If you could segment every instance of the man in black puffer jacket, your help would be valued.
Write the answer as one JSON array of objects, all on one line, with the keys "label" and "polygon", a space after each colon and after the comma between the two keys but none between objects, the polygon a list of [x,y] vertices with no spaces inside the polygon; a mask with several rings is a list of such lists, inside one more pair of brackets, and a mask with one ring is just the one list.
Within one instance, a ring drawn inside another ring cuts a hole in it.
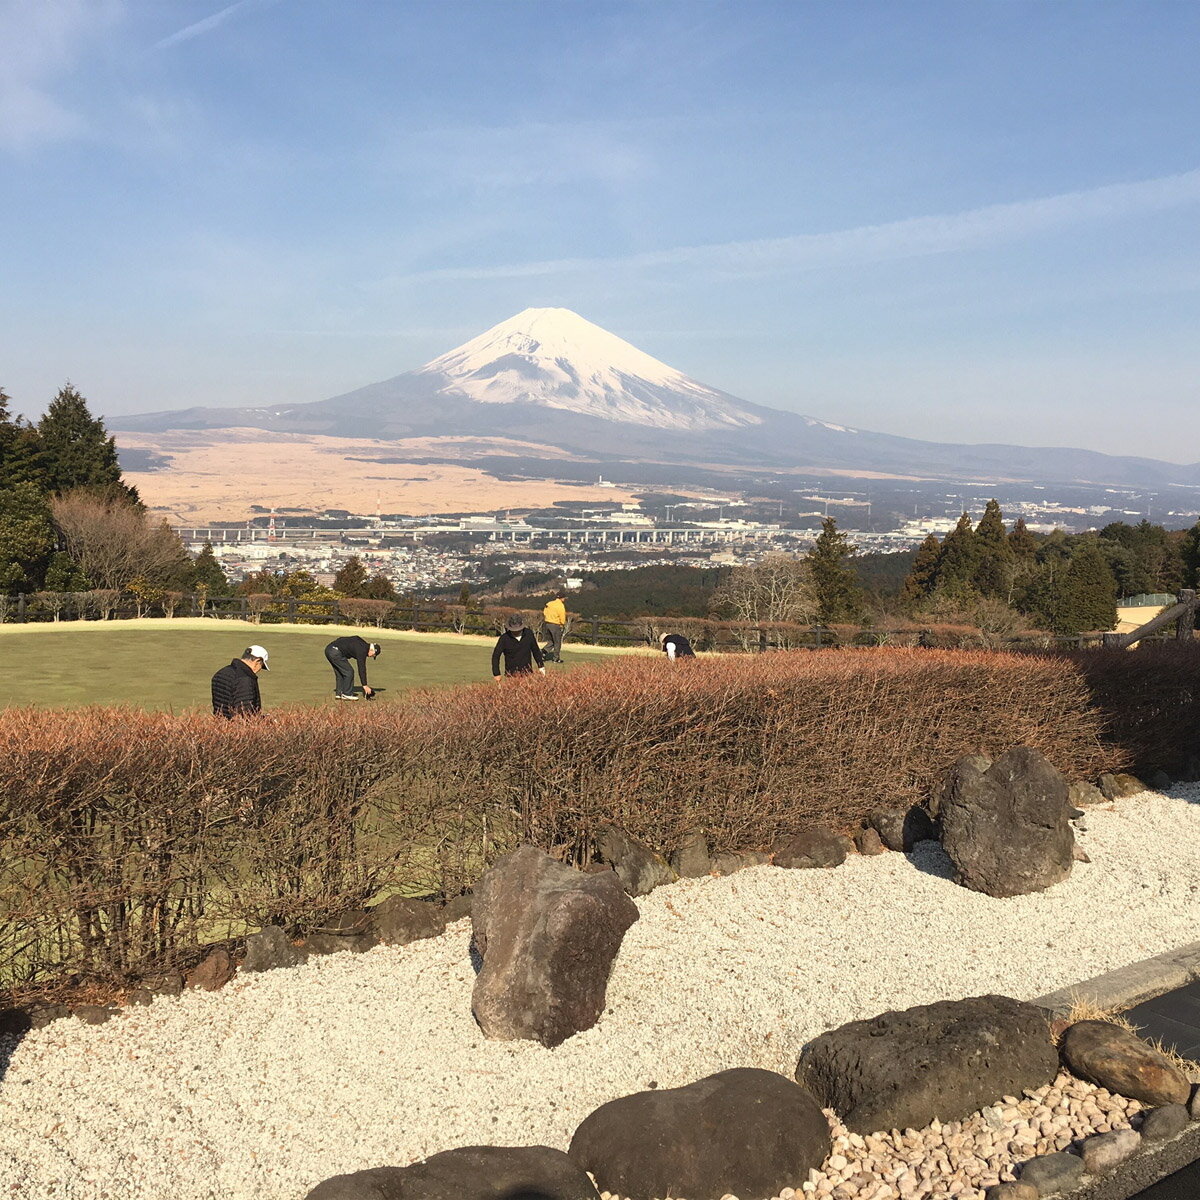
[{"label": "man in black puffer jacket", "polygon": [[268,653],[262,646],[252,645],[244,651],[243,656],[217,671],[212,678],[212,702],[214,715],[230,718],[245,715],[255,715],[261,712],[261,699],[257,674],[268,669]]}]

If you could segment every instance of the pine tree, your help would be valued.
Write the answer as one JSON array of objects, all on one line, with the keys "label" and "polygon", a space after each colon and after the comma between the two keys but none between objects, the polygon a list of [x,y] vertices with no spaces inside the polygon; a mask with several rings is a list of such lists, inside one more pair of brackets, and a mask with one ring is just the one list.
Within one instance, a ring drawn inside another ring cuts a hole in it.
[{"label": "pine tree", "polygon": [[1049,596],[1049,625],[1054,632],[1067,635],[1087,632],[1111,630],[1116,622],[1116,588],[1113,576],[1103,555],[1095,544],[1086,544],[1079,547],[1056,577]]},{"label": "pine tree", "polygon": [[806,557],[817,602],[819,620],[824,624],[831,624],[857,621],[862,617],[865,595],[857,574],[849,564],[849,558],[854,552],[844,533],[838,532],[835,518],[827,517],[822,521],[822,532]]},{"label": "pine tree", "polygon": [[909,573],[902,586],[901,599],[908,607],[913,607],[930,594],[933,589],[937,567],[941,554],[941,542],[932,532],[924,540],[919,547]]},{"label": "pine tree", "polygon": [[935,588],[940,589],[959,589],[972,584],[978,562],[976,539],[969,513],[963,512],[955,528],[943,540],[935,575]]},{"label": "pine tree", "polygon": [[1008,543],[1017,562],[1026,563],[1034,559],[1037,552],[1037,538],[1028,530],[1023,516],[1018,518],[1008,536]]},{"label": "pine tree", "polygon": [[974,587],[982,596],[990,598],[1007,598],[1012,579],[1015,556],[1008,540],[1000,507],[996,499],[990,499],[986,505],[984,514],[974,532],[975,541],[976,565],[972,580]]},{"label": "pine tree", "polygon": [[366,599],[396,601],[398,597],[392,582],[383,574],[375,574],[366,581],[361,592],[362,597]]},{"label": "pine tree", "polygon": [[37,589],[40,584],[48,559],[55,547],[56,537],[53,523],[44,496],[34,483],[26,481],[0,488],[0,592],[6,594]]},{"label": "pine tree", "polygon": [[193,562],[189,573],[188,586],[195,591],[203,590],[208,596],[221,597],[230,595],[230,585],[222,567],[216,557],[211,542],[206,542],[203,548]]},{"label": "pine tree", "polygon": [[1200,588],[1200,520],[1186,533],[1182,546],[1182,555],[1185,571],[1185,586],[1191,588]]},{"label": "pine tree", "polygon": [[333,583],[334,590],[347,598],[358,598],[363,597],[364,593],[363,589],[367,581],[367,573],[360,559],[356,556],[352,556],[341,568],[336,574]]},{"label": "pine tree", "polygon": [[464,582],[461,586],[460,590],[458,603],[464,607],[469,606],[471,597],[471,590],[468,584]]},{"label": "pine tree", "polygon": [[137,501],[137,492],[123,483],[114,438],[108,435],[102,420],[92,416],[82,395],[69,383],[59,391],[38,424],[37,431],[47,491],[62,493],[79,486],[110,492]]},{"label": "pine tree", "polygon": [[10,399],[4,389],[0,387],[0,481],[5,487],[22,482],[38,482],[39,469],[36,434],[32,426],[19,417],[14,418],[9,410]]}]

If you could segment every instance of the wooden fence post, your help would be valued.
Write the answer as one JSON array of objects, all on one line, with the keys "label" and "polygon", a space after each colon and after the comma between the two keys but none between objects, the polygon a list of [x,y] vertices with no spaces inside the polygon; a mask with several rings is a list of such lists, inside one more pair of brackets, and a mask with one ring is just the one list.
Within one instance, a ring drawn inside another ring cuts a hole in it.
[{"label": "wooden fence post", "polygon": [[591,630],[590,645],[598,645],[598,643],[600,622],[598,618],[591,618]]},{"label": "wooden fence post", "polygon": [[24,593],[19,593],[17,599],[17,621],[23,624],[26,620],[26,597]]}]

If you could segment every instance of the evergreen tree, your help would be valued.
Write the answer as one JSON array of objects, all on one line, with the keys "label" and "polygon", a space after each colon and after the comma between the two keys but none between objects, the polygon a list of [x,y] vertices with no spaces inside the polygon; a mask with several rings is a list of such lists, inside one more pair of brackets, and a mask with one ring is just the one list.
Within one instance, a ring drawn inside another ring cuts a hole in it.
[{"label": "evergreen tree", "polygon": [[364,596],[364,587],[367,581],[367,573],[360,559],[356,556],[352,556],[341,568],[336,574],[333,583],[333,589],[345,597],[359,598]]},{"label": "evergreen tree", "polygon": [[221,597],[231,595],[229,582],[215,554],[211,541],[206,543],[191,565],[187,586],[194,590],[204,590],[208,596]]},{"label": "evergreen tree", "polygon": [[1015,559],[1020,563],[1027,563],[1035,558],[1038,546],[1037,539],[1028,529],[1023,516],[1018,518],[1008,536],[1008,543]]},{"label": "evergreen tree", "polygon": [[1191,588],[1200,588],[1200,520],[1186,533],[1182,547],[1182,559],[1185,570],[1185,586]]},{"label": "evergreen tree", "polygon": [[92,416],[82,395],[69,383],[59,391],[38,424],[37,431],[46,488],[51,492],[62,493],[79,486],[108,492],[137,501],[137,492],[123,483],[114,438],[108,435],[102,420]]},{"label": "evergreen tree", "polygon": [[932,532],[924,540],[918,549],[910,571],[902,586],[901,597],[903,603],[912,608],[933,591],[937,567],[941,554],[941,542]]},{"label": "evergreen tree", "polygon": [[1061,576],[1057,592],[1055,610],[1051,615],[1051,629],[1061,634],[1111,630],[1116,622],[1116,590],[1113,576],[1099,548],[1093,544],[1085,544],[1073,554]]},{"label": "evergreen tree", "polygon": [[369,599],[395,601],[399,598],[392,583],[384,574],[376,574],[368,579],[363,586],[361,594],[363,598]]},{"label": "evergreen tree", "polygon": [[954,530],[949,533],[942,542],[941,552],[935,574],[935,588],[955,590],[970,586],[973,582],[978,561],[978,552],[970,515],[965,511],[961,516]]},{"label": "evergreen tree", "polygon": [[57,551],[51,557],[45,573],[44,587],[46,591],[65,592],[79,592],[91,589],[93,585],[67,551]]},{"label": "evergreen tree", "polygon": [[817,603],[819,620],[825,624],[852,622],[860,619],[863,611],[864,592],[856,573],[848,562],[855,549],[849,544],[845,534],[838,531],[835,518],[827,517],[822,521],[822,531],[806,558]]},{"label": "evergreen tree", "polygon": [[34,429],[21,418],[12,416],[9,408],[10,399],[4,389],[0,387],[0,484],[6,487],[21,482],[37,482],[39,470],[36,436]]},{"label": "evergreen tree", "polygon": [[464,582],[460,589],[458,602],[461,606],[466,607],[470,604],[471,594],[471,590],[468,584]]},{"label": "evergreen tree", "polygon": [[976,589],[982,596],[990,598],[1007,598],[1012,580],[1015,557],[1009,544],[1000,506],[994,498],[987,502],[984,514],[974,532],[975,542],[976,564],[972,581]]},{"label": "evergreen tree", "polygon": [[27,481],[0,488],[0,592],[7,594],[35,590],[40,586],[46,564],[56,544],[55,529],[44,496],[35,484]]}]

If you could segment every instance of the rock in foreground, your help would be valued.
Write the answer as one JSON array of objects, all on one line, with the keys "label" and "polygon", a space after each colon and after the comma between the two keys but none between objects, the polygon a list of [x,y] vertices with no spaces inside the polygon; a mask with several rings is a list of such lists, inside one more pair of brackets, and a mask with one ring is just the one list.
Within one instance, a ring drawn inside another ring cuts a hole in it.
[{"label": "rock in foreground", "polygon": [[474,940],[483,962],[472,993],[472,1011],[486,1036],[503,1040],[530,1039],[552,1047],[595,1024],[603,1010],[609,972],[627,929],[638,919],[638,911],[612,871],[588,875],[560,864],[533,846],[524,846],[499,860],[481,879],[475,891],[472,915]]},{"label": "rock in foreground", "polygon": [[1006,1095],[1013,1095],[1048,1084],[1057,1075],[1058,1059],[1043,1012],[1034,1006],[1006,997],[993,995],[915,1007],[849,1023],[821,1035],[806,1046],[797,1065],[796,1080],[811,1090],[823,1106],[832,1107],[850,1130],[858,1133],[924,1127],[936,1118],[944,1122],[959,1120]]},{"label": "rock in foreground", "polygon": [[816,1101],[806,1090],[775,1072],[752,1068],[726,1070],[681,1088],[645,1091],[609,1102],[590,1114],[577,1129],[567,1153],[583,1169],[592,1173],[600,1189],[636,1200],[680,1195],[691,1200],[718,1200],[729,1192],[741,1197],[775,1196],[785,1187],[800,1188],[810,1169],[819,1168],[831,1148],[829,1126]]},{"label": "rock in foreground", "polygon": [[586,1175],[563,1152],[546,1147],[502,1147],[482,1146],[448,1150],[406,1167],[383,1167],[335,1176],[311,1190],[305,1200],[597,1200],[598,1194]]},{"label": "rock in foreground", "polygon": [[955,881],[970,889],[996,897],[1017,896],[1044,889],[1067,878],[1072,870],[1074,841],[1066,781],[1041,753],[1026,746],[1008,751],[983,772],[969,759],[960,760],[953,770],[941,801],[942,844],[955,868]]},{"label": "rock in foreground", "polygon": [[1075,1075],[1109,1091],[1153,1105],[1187,1104],[1192,1087],[1185,1075],[1171,1064],[1166,1057],[1130,1032],[1106,1021],[1086,1020],[1071,1025],[1062,1036],[1059,1049],[1063,1065]]}]

